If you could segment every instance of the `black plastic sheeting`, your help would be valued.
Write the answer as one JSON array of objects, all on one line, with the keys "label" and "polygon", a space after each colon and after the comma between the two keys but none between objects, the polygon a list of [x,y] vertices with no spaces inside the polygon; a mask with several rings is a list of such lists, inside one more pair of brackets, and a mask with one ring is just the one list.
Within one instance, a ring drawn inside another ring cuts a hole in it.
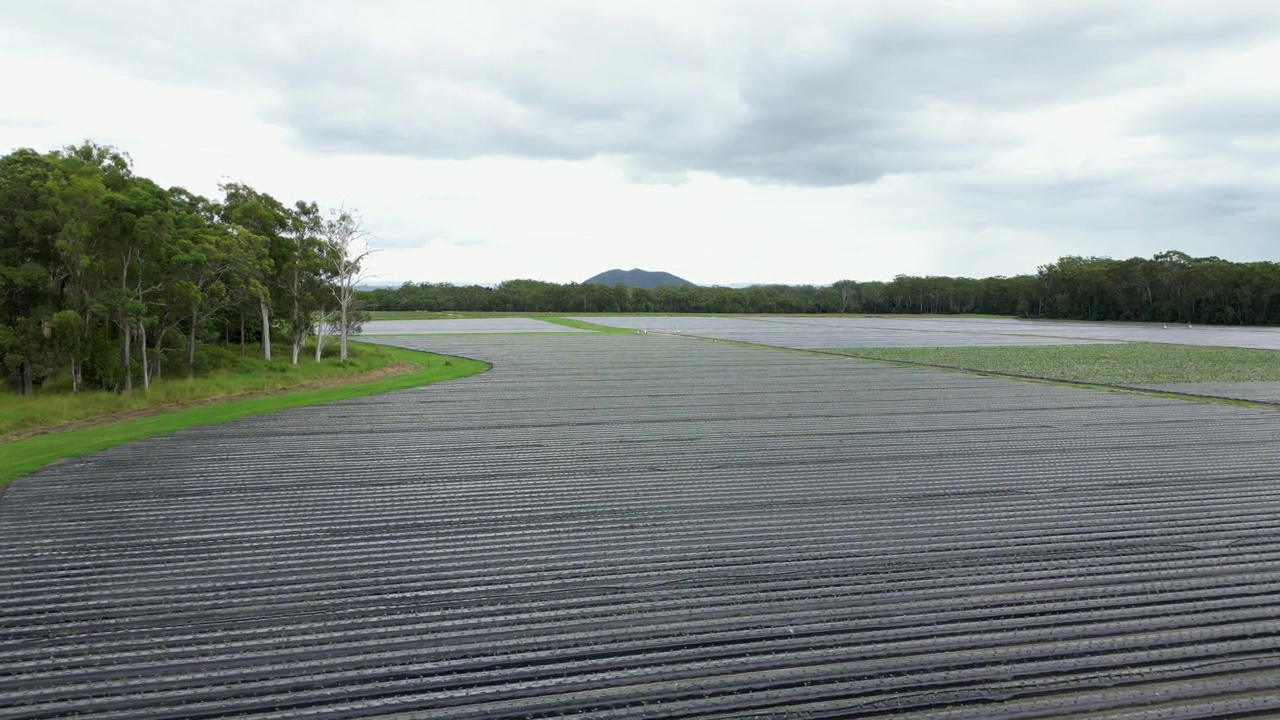
[{"label": "black plastic sheeting", "polygon": [[1117,322],[1046,321],[1006,318],[931,318],[784,316],[759,315],[734,317],[629,315],[625,316],[584,316],[579,319],[613,327],[732,340],[799,349],[874,347],[921,347],[1043,345],[1127,342],[1149,342],[1280,350],[1280,328],[1268,327],[1212,326]]},{"label": "black plastic sheeting", "polygon": [[492,371],[460,381],[180,431],[59,465],[15,482],[0,502],[0,718],[407,718],[622,717],[1189,718],[1280,714],[1280,417],[1273,412],[1083,390],[663,336],[586,334],[399,338],[390,341],[494,362]]},{"label": "black plastic sheeting", "polygon": [[1280,381],[1248,381],[1246,382],[1206,382],[1184,383],[1142,384],[1133,385],[1137,388],[1199,396],[1225,398],[1273,404],[1280,404]]},{"label": "black plastic sheeting", "polygon": [[531,318],[517,317],[500,317],[498,318],[468,318],[401,320],[372,320],[364,322],[362,326],[362,336],[407,334],[411,335],[422,334],[546,333],[580,333],[585,331],[579,329]]}]

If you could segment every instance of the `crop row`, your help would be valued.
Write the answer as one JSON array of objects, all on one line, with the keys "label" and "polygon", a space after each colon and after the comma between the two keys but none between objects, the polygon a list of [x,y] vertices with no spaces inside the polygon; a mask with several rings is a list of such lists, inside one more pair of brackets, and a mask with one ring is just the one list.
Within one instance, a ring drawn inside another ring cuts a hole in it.
[{"label": "crop row", "polygon": [[1131,322],[1112,323],[1045,321],[1005,318],[856,318],[761,316],[711,317],[627,316],[579,318],[607,326],[805,349],[844,347],[877,348],[914,347],[988,347],[1034,345],[1059,345],[1140,342],[1280,350],[1280,329],[1267,327],[1199,326],[1193,327]]},{"label": "crop row", "polygon": [[1271,712],[1280,671],[1280,487],[1275,486],[1280,427],[1269,413],[1019,383],[660,336],[579,334],[394,340],[495,362],[493,371],[458,382],[185,431],[66,463],[14,484],[0,506],[0,718],[429,717],[838,717],[856,713],[892,713],[907,717],[1190,717]]}]

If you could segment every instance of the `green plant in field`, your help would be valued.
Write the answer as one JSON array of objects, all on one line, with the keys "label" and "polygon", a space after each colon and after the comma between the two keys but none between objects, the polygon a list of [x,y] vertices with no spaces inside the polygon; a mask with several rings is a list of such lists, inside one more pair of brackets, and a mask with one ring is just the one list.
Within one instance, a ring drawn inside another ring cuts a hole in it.
[{"label": "green plant in field", "polygon": [[976,371],[1019,375],[1076,382],[1117,385],[1211,382],[1280,381],[1280,352],[1256,349],[1152,343],[1116,343],[1109,344],[1036,345],[1032,346],[880,348],[841,348],[827,351],[852,356],[935,365]]},{"label": "green plant in field", "polygon": [[238,399],[228,398],[217,403],[166,411],[139,417],[0,443],[0,489],[11,479],[62,459],[77,457],[143,438],[189,427],[216,423],[286,409],[405,389],[476,374],[489,368],[487,363],[475,360],[437,355],[399,348],[362,346],[362,354],[385,354],[389,364],[395,362],[411,363],[418,367],[409,372],[366,381]]}]

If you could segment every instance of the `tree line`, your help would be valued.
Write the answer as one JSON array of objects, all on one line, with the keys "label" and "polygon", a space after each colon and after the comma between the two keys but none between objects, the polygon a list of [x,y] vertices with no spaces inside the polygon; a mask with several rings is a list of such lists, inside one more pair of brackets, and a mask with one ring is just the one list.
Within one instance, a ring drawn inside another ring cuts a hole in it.
[{"label": "tree line", "polygon": [[113,148],[88,142],[47,153],[21,148],[0,158],[0,368],[15,391],[28,394],[51,378],[69,378],[71,390],[96,389],[130,392],[176,370],[194,377],[204,364],[202,348],[209,343],[259,343],[264,359],[271,360],[273,329],[286,334],[295,365],[309,338],[315,337],[315,360],[321,359],[326,336],[337,335],[341,359],[347,358],[347,339],[357,321],[355,287],[369,249],[359,214],[341,208],[324,212],[314,202],[284,203],[243,183],[220,184],[221,199],[208,199],[176,186],[166,189],[133,172],[129,157]]},{"label": "tree line", "polygon": [[1273,262],[1234,263],[1215,257],[1193,257],[1175,250],[1149,257],[1118,260],[1102,257],[1068,256],[1038,268],[1037,274],[980,278],[900,275],[889,281],[839,281],[827,286],[797,285],[760,285],[744,288],[709,286],[662,286],[655,290],[605,285],[512,280],[493,287],[439,283],[406,283],[398,288],[378,288],[361,293],[369,310],[657,313],[773,313],[984,314],[1036,318],[1256,325],[1280,323],[1280,265]]}]

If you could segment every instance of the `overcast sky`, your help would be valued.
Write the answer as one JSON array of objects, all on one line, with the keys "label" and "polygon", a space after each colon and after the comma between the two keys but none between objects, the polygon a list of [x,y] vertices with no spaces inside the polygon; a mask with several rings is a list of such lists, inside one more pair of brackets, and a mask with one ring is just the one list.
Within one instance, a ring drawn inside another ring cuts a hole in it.
[{"label": "overcast sky", "polygon": [[220,179],[243,181],[286,202],[303,199],[360,209],[381,250],[371,269],[384,280],[495,282],[516,277],[572,282],[613,267],[665,270],[703,284],[888,279],[898,273],[982,276],[1024,273],[1066,254],[1130,257],[1172,249],[1236,260],[1280,260],[1280,72],[1280,2],[1054,1],[630,2],[136,2],[0,0],[0,149],[53,149],[88,139],[127,151],[140,175],[215,197]]}]

